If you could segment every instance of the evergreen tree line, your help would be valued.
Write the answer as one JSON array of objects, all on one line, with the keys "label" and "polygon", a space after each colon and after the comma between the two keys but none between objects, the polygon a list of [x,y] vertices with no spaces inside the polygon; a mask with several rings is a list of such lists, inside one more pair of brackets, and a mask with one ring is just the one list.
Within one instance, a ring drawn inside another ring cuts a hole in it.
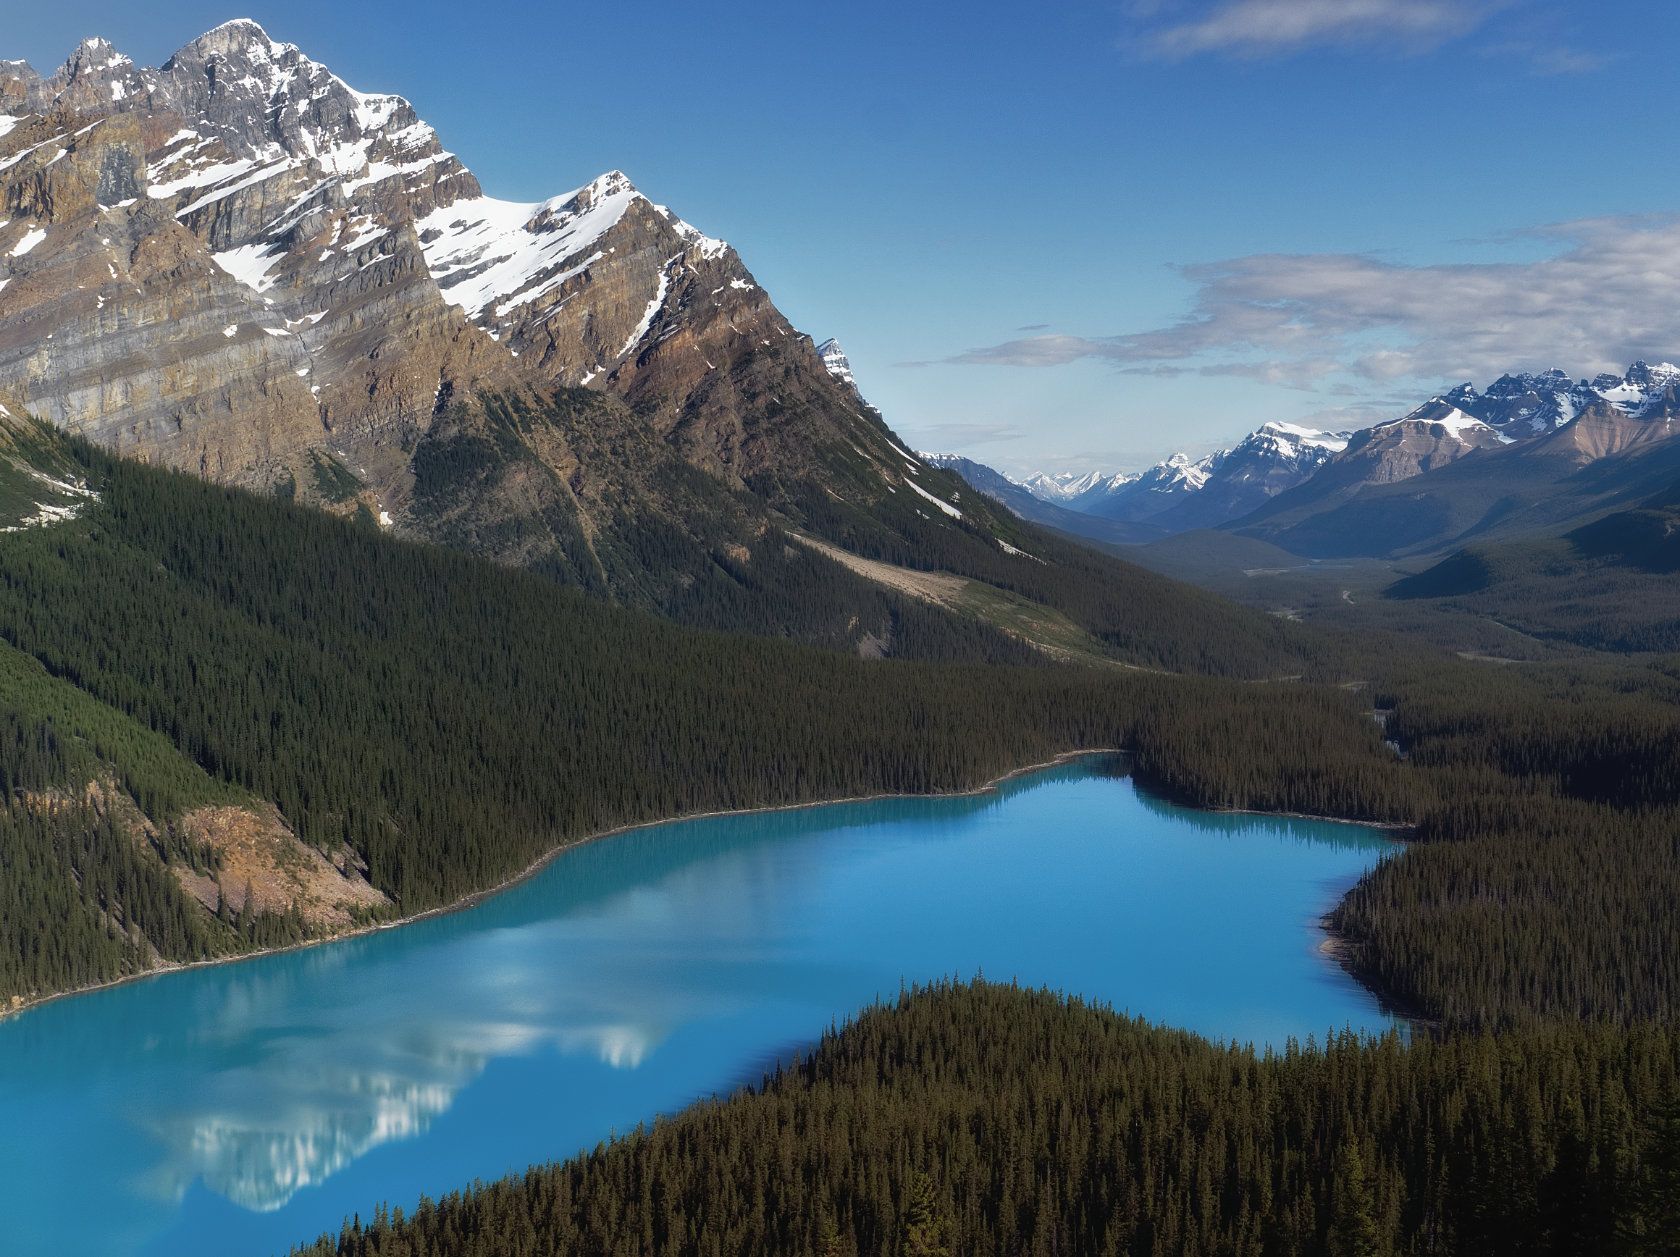
[{"label": "evergreen tree line", "polygon": [[[858,795],[968,789],[1022,764],[1080,747],[1132,746],[1142,781],[1188,804],[1330,815],[1411,826],[1420,841],[1365,881],[1334,914],[1352,966],[1404,1009],[1449,1025],[1504,1025],[1535,1016],[1673,1017],[1680,988],[1680,863],[1673,858],[1679,680],[1648,672],[1478,665],[1402,651],[1373,651],[1368,689],[1286,680],[1258,684],[1134,671],[867,662],[770,639],[697,632],[583,597],[539,575],[511,570],[72,446],[104,496],[82,522],[8,536],[0,547],[0,638],[23,654],[0,657],[0,693],[23,713],[73,729],[155,822],[164,846],[179,812],[222,791],[274,801],[302,837],[334,853],[347,841],[401,913],[428,909],[497,883],[563,842],[619,825],[686,813]],[[302,925],[282,919],[228,926],[217,947],[293,937]],[[149,942],[166,959],[198,959],[206,944],[173,931]],[[1220,637],[1180,629],[1180,651],[1218,654]],[[1387,725],[1405,753],[1393,754],[1368,712],[1372,701],[1394,708]],[[1349,647],[1329,641],[1313,668],[1348,667]],[[15,969],[0,994],[42,992],[45,969],[26,987]]]},{"label": "evergreen tree line", "polygon": [[1406,753],[1413,841],[1403,857],[1387,860],[1348,894],[1332,915],[1354,970],[1405,1009],[1451,1027],[1504,1027],[1536,1018],[1673,1021],[1680,1008],[1680,693],[1671,665],[1609,661],[1499,666],[1397,652],[1376,684],[1377,702],[1393,705],[1386,729]]},{"label": "evergreen tree line", "polygon": [[397,1212],[382,1207],[292,1257],[542,1257],[571,1253],[712,1257],[728,1255],[1135,1255],[1141,1257],[1389,1257],[1402,1254],[1672,1254],[1680,1244],[1680,1033],[1577,1025],[1403,1043],[1341,1036],[1272,1054],[1219,1045],[1042,992],[978,984],[919,989],[864,1015],[752,1090],[692,1108],[574,1159]]},{"label": "evergreen tree line", "polygon": [[[155,856],[199,862],[206,854],[170,848],[171,823],[190,805],[242,796],[274,801],[301,837],[332,853],[348,842],[402,914],[424,910],[498,883],[564,842],[619,825],[689,813],[877,793],[921,793],[971,788],[1022,765],[1082,747],[1165,746],[1182,780],[1250,806],[1325,807],[1324,774],[1386,764],[1377,732],[1350,696],[1136,672],[870,662],[776,640],[698,632],[587,598],[537,574],[508,570],[431,546],[406,544],[301,507],[223,489],[74,446],[103,497],[79,522],[7,536],[0,548],[0,694],[22,715],[62,718],[75,733],[57,780],[79,787],[104,764],[158,829]],[[183,961],[301,933],[297,921],[213,922],[206,936],[167,929],[144,938],[157,957]],[[1294,734],[1268,742],[1267,791],[1259,794],[1248,758],[1205,735],[1199,711],[1223,709],[1234,735],[1266,719]],[[21,964],[0,972],[0,994],[36,994],[113,972],[108,947],[88,945],[89,969]],[[106,909],[107,941],[129,938],[119,970],[145,954],[121,911]],[[20,932],[51,926],[50,895],[21,895],[38,910],[16,918]],[[137,860],[146,850],[107,826],[98,832]],[[1389,805],[1373,785],[1366,812]],[[200,911],[174,891],[180,913]]]},{"label": "evergreen tree line", "polygon": [[231,940],[217,939],[214,922],[182,896],[160,859],[81,798],[58,788],[74,776],[66,744],[52,724],[26,721],[13,712],[0,711],[0,894],[0,996],[67,989],[133,972],[149,963],[156,945],[179,957],[202,958],[226,949]]}]

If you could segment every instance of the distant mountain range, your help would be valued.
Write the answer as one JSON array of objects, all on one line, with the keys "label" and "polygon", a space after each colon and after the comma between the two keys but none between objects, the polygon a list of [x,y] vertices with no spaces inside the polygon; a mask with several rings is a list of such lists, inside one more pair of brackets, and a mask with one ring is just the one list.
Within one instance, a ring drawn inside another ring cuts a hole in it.
[{"label": "distant mountain range", "polygon": [[[1114,541],[1090,520],[1133,525],[1139,541],[1207,528],[1230,530],[1312,557],[1428,553],[1476,536],[1565,527],[1609,505],[1633,501],[1659,484],[1680,456],[1668,443],[1680,414],[1680,366],[1636,362],[1623,374],[1574,379],[1560,371],[1503,375],[1483,392],[1467,382],[1437,396],[1401,417],[1352,432],[1323,432],[1283,423],[1266,423],[1235,446],[1196,460],[1180,453],[1141,473],[1039,473],[1011,486],[1058,512],[1042,521],[1076,535]],[[1024,514],[1020,501],[989,480],[982,490]]]},{"label": "distant mountain range", "polygon": [[1129,544],[1159,539],[1167,534],[1145,523],[1135,523],[1082,512],[1067,504],[1046,498],[989,467],[959,455],[923,452],[918,456],[930,465],[954,472],[976,490],[1004,506],[1023,519],[1091,540],[1120,544]]}]

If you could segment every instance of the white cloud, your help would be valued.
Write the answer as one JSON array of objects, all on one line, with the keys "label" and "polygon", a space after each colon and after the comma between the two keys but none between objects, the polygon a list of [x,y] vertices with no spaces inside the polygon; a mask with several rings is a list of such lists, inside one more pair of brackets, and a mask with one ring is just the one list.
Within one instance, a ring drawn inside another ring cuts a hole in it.
[{"label": "white cloud", "polygon": [[1214,53],[1253,57],[1290,53],[1313,45],[1397,45],[1409,51],[1425,50],[1468,34],[1482,24],[1502,4],[1497,0],[1222,0],[1187,20],[1156,26],[1145,34],[1146,47],[1169,60]]},{"label": "white cloud", "polygon": [[1577,373],[1616,369],[1633,359],[1680,355],[1680,218],[1616,218],[1563,224],[1526,233],[1553,246],[1552,255],[1533,261],[1408,265],[1361,255],[1257,255],[1182,269],[1196,287],[1192,313],[1174,325],[1120,335],[1085,337],[1062,334],[1022,338],[967,352],[949,361],[963,364],[1049,366],[1089,359],[1109,361],[1124,370],[1154,374],[1246,375],[1262,381],[1311,386],[1337,377],[1359,389],[1409,379],[1437,382],[1489,378],[1507,369],[1558,366]]}]

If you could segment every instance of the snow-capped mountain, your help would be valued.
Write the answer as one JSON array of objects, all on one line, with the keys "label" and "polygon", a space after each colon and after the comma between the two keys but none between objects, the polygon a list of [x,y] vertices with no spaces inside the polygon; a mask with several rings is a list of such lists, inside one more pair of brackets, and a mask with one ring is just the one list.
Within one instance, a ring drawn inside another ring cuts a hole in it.
[{"label": "snow-capped mountain", "polygon": [[1513,373],[1502,376],[1480,392],[1469,382],[1442,394],[1440,399],[1516,439],[1557,430],[1597,403],[1608,403],[1637,418],[1662,405],[1662,399],[1680,380],[1680,368],[1666,362],[1653,365],[1640,361],[1632,364],[1624,375],[1601,374],[1591,378],[1573,379],[1557,368],[1540,373]]},{"label": "snow-capped mountain", "polygon": [[834,338],[829,338],[817,346],[816,351],[830,375],[847,386],[855,388],[856,383],[849,360],[838,340]]},{"label": "snow-capped mountain", "polygon": [[990,550],[984,506],[970,514],[921,488],[927,473],[858,393],[837,345],[826,359],[779,311],[737,254],[611,170],[545,201],[496,199],[401,96],[360,91],[299,49],[240,19],[201,35],[156,68],[141,67],[103,41],[88,40],[49,76],[18,62],[0,63],[0,396],[41,418],[127,454],[300,500],[543,571],[645,606],[693,608],[697,582],[722,579],[782,528],[875,530],[884,542],[913,546],[931,524]]},{"label": "snow-capped mountain", "polygon": [[1376,425],[1358,435],[1338,461],[1344,464],[1338,474],[1347,476],[1347,464],[1361,464],[1365,482],[1386,483],[1407,479],[1479,450],[1516,445],[1543,450],[1572,450],[1577,461],[1586,461],[1670,435],[1666,422],[1680,415],[1680,368],[1666,363],[1654,365],[1635,361],[1622,376],[1607,373],[1574,381],[1558,369],[1539,374],[1506,374],[1480,393],[1468,382],[1436,397],[1401,418]]},{"label": "snow-capped mountain", "polygon": [[1220,525],[1240,518],[1287,492],[1294,497],[1351,491],[1361,484],[1388,484],[1410,479],[1478,451],[1540,444],[1580,463],[1669,437],[1671,423],[1680,423],[1680,366],[1634,362],[1625,373],[1574,379],[1560,370],[1502,375],[1483,391],[1470,382],[1455,386],[1400,417],[1354,432],[1323,432],[1284,422],[1268,422],[1233,447],[1196,459],[1179,453],[1137,475],[1071,474],[1030,476],[1023,485],[1042,500],[1108,519],[1147,523],[1170,532]]},{"label": "snow-capped mountain", "polygon": [[401,96],[360,92],[299,49],[240,19],[193,40],[158,68],[142,68],[102,40],[88,40],[50,77],[20,62],[0,63],[0,389],[45,417],[124,450],[233,481],[312,490],[315,453],[353,467],[400,522],[413,445],[451,405],[486,391],[585,386],[628,400],[691,463],[738,487],[759,473],[821,465],[824,449],[864,449],[874,494],[897,482],[902,461],[875,416],[775,307],[733,250],[648,198],[617,170],[543,202],[496,200]]},{"label": "snow-capped mountain", "polygon": [[1116,521],[1077,511],[1054,501],[1047,501],[1030,490],[1025,483],[1014,480],[986,465],[958,454],[919,452],[918,457],[930,466],[954,472],[978,492],[1000,504],[1019,517],[1072,535],[1110,544],[1133,544],[1157,539],[1165,534],[1148,526]]},{"label": "snow-capped mountain", "polygon": [[1179,452],[1141,473],[1030,478],[1025,485],[1039,497],[1103,519],[1149,524],[1166,531],[1213,526],[1245,513],[1270,497],[1306,479],[1347,445],[1349,433],[1323,432],[1288,423],[1272,422],[1265,424],[1236,445],[1197,459]]},{"label": "snow-capped mountain", "polygon": [[1138,473],[1109,473],[1093,471],[1082,473],[1033,473],[1021,481],[1021,485],[1043,501],[1061,504],[1070,503],[1103,486],[1113,490],[1137,478]]},{"label": "snow-capped mountain", "polygon": [[[1672,452],[1662,458],[1641,457],[1666,448],[1680,428],[1680,369],[1639,362],[1623,374],[1573,380],[1559,372],[1502,376],[1484,393],[1462,384],[1401,417],[1364,430],[1310,479],[1232,524],[1240,531],[1315,556],[1423,552],[1445,542],[1503,528],[1551,527],[1590,511],[1601,494],[1613,500],[1618,486],[1671,479]],[[1604,471],[1585,481],[1577,475],[1584,466],[1605,460]]]}]

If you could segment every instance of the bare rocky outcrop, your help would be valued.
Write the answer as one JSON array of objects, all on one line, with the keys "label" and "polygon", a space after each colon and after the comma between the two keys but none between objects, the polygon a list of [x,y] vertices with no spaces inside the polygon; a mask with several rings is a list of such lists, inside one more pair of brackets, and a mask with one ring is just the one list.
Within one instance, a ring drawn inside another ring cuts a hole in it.
[{"label": "bare rocky outcrop", "polygon": [[181,838],[215,853],[219,865],[214,874],[197,872],[178,866],[175,871],[185,890],[211,912],[270,914],[295,913],[317,933],[341,932],[364,922],[370,914],[389,909],[391,901],[366,880],[366,869],[347,847],[333,860],[298,839],[276,810],[269,805],[201,807],[188,813],[177,823]]},{"label": "bare rocky outcrop", "polygon": [[[391,900],[368,881],[366,864],[346,845],[331,858],[299,839],[274,806],[254,801],[246,804],[205,805],[191,810],[169,825],[168,841],[207,856],[196,868],[178,860],[169,867],[186,893],[212,914],[296,914],[315,936],[327,936],[359,926],[392,907]],[[79,808],[108,820],[160,860],[166,837],[112,777],[94,779],[74,793],[59,789],[21,795],[28,806],[44,815]]]}]

